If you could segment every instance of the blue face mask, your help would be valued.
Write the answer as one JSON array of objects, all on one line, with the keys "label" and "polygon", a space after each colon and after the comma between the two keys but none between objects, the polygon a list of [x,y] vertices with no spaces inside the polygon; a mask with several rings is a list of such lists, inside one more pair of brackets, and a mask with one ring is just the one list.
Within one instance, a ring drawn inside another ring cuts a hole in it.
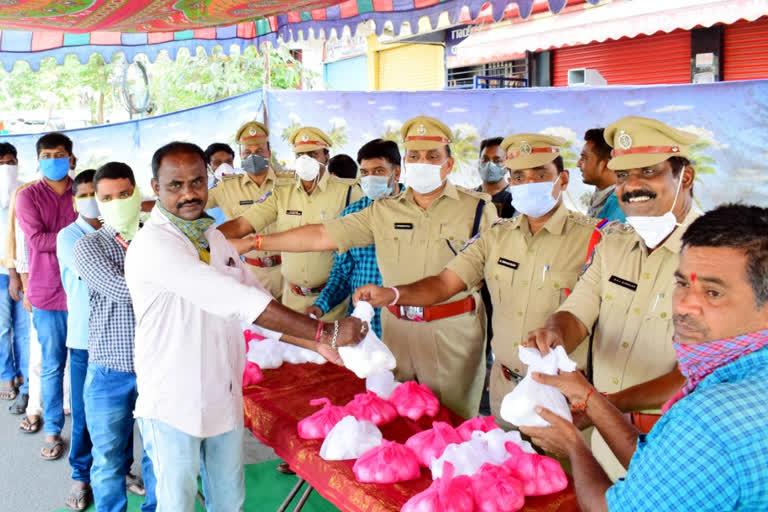
[{"label": "blue face mask", "polygon": [[39,160],[39,168],[43,175],[48,179],[54,181],[58,181],[64,178],[68,173],[70,169],[70,158],[55,158],[53,159],[43,159]]},{"label": "blue face mask", "polygon": [[390,177],[378,176],[365,176],[360,179],[362,190],[369,199],[374,200],[383,196],[389,196],[392,192],[392,187],[390,184]]},{"label": "blue face mask", "polygon": [[490,161],[480,164],[478,168],[479,174],[482,180],[487,183],[497,183],[504,177],[505,171],[504,166]]}]

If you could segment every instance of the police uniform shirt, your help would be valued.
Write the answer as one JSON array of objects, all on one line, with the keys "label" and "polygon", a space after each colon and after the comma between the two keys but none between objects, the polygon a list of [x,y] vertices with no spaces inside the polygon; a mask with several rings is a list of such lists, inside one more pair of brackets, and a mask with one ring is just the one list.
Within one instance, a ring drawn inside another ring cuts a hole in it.
[{"label": "police uniform shirt", "polygon": [[[673,275],[678,265],[682,234],[699,214],[691,208],[681,226],[677,227],[664,243],[649,254],[644,242],[629,225],[617,223],[604,229],[602,240],[596,247],[594,258],[568,299],[558,310],[573,313],[590,331],[597,320],[597,331],[593,350],[594,372],[594,384],[600,392],[613,393],[667,374],[676,367],[676,358],[672,343],[673,330],[672,313]],[[659,414],[659,410],[644,411]]]},{"label": "police uniform shirt", "polygon": [[[484,200],[479,230],[483,230],[497,219],[496,209],[487,194],[480,194],[457,187],[447,182],[440,196],[425,211],[416,203],[411,188],[395,197],[380,199],[364,210],[326,223],[325,227],[338,248],[339,252],[344,252],[351,248],[375,244],[378,264],[381,271],[384,286],[395,286],[410,283],[440,272],[446,263],[455,257],[472,235],[472,228],[478,201]],[[455,301],[467,296],[470,292],[462,292],[447,301]]]},{"label": "police uniform shirt", "polygon": [[[362,193],[354,180],[338,178],[325,171],[320,179],[311,195],[306,192],[298,178],[286,184],[278,184],[270,195],[260,202],[250,207],[243,215],[257,233],[262,233],[264,228],[274,223],[276,232],[281,232],[305,225],[325,222],[338,217],[346,206],[348,196],[350,205],[361,197]],[[326,283],[334,261],[332,251],[303,253],[282,253],[282,274],[289,283],[304,287],[317,287]]]},{"label": "police uniform shirt", "polygon": [[569,291],[573,289],[585,262],[590,239],[595,231],[596,220],[569,210],[561,203],[552,216],[535,235],[531,234],[527,215],[521,215],[513,219],[498,221],[473,241],[445,267],[456,273],[468,288],[473,288],[486,281],[494,308],[493,323],[494,337],[492,344],[495,358],[518,375],[525,375],[525,369],[518,357],[519,344],[526,339],[528,332],[543,325],[548,317],[563,303]]}]

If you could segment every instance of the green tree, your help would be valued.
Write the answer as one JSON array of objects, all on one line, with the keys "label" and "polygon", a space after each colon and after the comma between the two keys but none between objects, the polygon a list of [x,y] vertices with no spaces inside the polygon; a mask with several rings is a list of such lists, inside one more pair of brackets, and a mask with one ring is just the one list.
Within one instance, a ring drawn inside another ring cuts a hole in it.
[{"label": "green tree", "polygon": [[469,133],[464,133],[460,127],[454,126],[452,130],[453,134],[453,141],[451,145],[452,156],[456,164],[452,172],[454,172],[460,168],[470,165],[478,159],[479,138],[477,134],[468,130]]},{"label": "green tree", "polygon": [[[183,49],[173,61],[162,51],[153,64],[144,55],[136,58],[146,66],[149,79],[150,100],[155,106],[153,115],[172,112],[209,103],[261,88],[265,78],[265,63],[269,63],[269,87],[276,89],[291,89],[300,87],[303,78],[313,79],[316,75],[303,67],[285,47],[271,48],[259,54],[252,45],[241,52],[235,50],[227,56],[221,48],[214,48],[208,56],[201,47],[192,54]],[[0,69],[0,109],[13,112],[45,109],[50,117],[55,112],[82,110],[90,113],[90,121],[94,124],[103,123],[111,111],[122,110],[121,102],[123,75],[128,64],[121,53],[116,53],[108,64],[99,54],[92,55],[87,64],[81,64],[74,55],[67,56],[61,66],[52,58],[42,59],[39,71],[33,71],[27,62],[18,61],[10,73]]]},{"label": "green tree", "polygon": [[711,142],[701,139],[689,147],[689,160],[696,172],[696,181],[702,183],[703,183],[702,175],[712,175],[716,174],[716,170],[714,166],[717,160],[702,151],[711,146]]}]

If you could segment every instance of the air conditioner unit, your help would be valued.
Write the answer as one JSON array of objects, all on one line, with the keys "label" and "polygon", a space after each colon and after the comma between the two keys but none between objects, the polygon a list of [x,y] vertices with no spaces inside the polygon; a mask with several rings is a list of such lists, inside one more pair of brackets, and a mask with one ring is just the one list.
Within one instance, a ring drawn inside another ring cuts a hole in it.
[{"label": "air conditioner unit", "polygon": [[598,70],[582,68],[568,70],[568,86],[596,86],[607,85],[607,82]]}]

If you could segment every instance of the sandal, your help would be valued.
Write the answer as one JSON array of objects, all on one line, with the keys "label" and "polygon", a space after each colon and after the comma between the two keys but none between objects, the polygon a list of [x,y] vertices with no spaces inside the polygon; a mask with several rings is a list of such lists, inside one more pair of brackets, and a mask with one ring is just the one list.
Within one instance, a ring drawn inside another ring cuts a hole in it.
[{"label": "sandal", "polygon": [[[43,459],[52,461],[58,459],[63,455],[64,447],[63,440],[59,437],[52,441],[45,441],[41,450],[40,454]],[[48,450],[49,454],[47,456],[44,452],[44,450]]]},{"label": "sandal", "polygon": [[18,390],[12,380],[9,385],[0,386],[0,399],[9,401],[14,400],[18,394]]},{"label": "sandal", "polygon": [[15,401],[9,406],[9,410],[11,414],[18,415],[24,414],[26,410],[28,404],[29,396],[27,393],[22,393],[17,396]]},{"label": "sandal", "polygon": [[85,487],[80,487],[74,484],[73,484],[65,501],[65,505],[70,510],[79,511],[85,510],[93,501],[93,496],[90,484]]},{"label": "sandal", "polygon": [[40,429],[42,425],[42,421],[40,416],[34,416],[34,420],[30,421],[30,417],[25,417],[22,421],[19,428],[23,432],[27,434],[32,434],[37,433]]}]

